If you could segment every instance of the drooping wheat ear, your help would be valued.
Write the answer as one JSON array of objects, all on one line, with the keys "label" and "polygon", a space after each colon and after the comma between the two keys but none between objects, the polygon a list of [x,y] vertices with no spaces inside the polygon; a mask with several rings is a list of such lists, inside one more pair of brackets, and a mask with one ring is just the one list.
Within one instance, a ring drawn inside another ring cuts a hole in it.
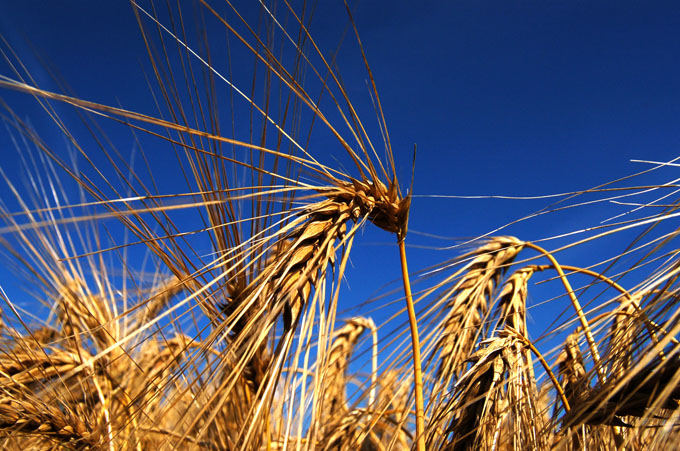
[{"label": "drooping wheat ear", "polygon": [[[563,417],[563,427],[559,439],[561,446],[569,444],[580,449],[585,446],[599,449],[618,448],[636,443],[642,444],[644,449],[650,445],[650,440],[664,441],[675,424],[680,398],[680,358],[676,354],[672,357],[656,356],[646,365],[632,365],[617,379],[612,378],[593,388],[583,381],[575,383],[576,393],[572,393],[573,389],[569,386],[569,392],[574,401],[574,408]],[[657,428],[658,434],[652,434],[644,427]],[[638,419],[644,420],[636,427],[630,424]],[[565,354],[563,360],[570,360],[569,356]],[[577,372],[585,374],[585,369]]]},{"label": "drooping wheat ear", "polygon": [[[565,395],[571,408],[570,414],[577,410],[580,401],[584,399],[583,397],[590,389],[587,378],[587,374],[582,354],[578,342],[578,338],[580,334],[580,330],[578,329],[571,334],[566,339],[562,350],[557,360],[559,374]],[[582,449],[584,442],[585,428],[562,428],[564,429],[555,439],[557,443],[570,443],[573,449]],[[555,418],[558,413],[558,408],[556,403],[553,415]]]},{"label": "drooping wheat ear", "polygon": [[[83,353],[79,354],[52,348],[45,347],[38,350],[29,348],[24,350],[16,349],[0,357],[0,370],[2,374],[0,378],[0,388],[7,388],[32,385],[38,383],[45,383],[55,379],[60,379],[64,383],[63,376],[75,369],[82,363]],[[32,340],[24,338],[24,341],[30,344]],[[84,353],[87,357],[89,354]]]},{"label": "drooping wheat ear", "polygon": [[365,431],[366,413],[364,409],[356,409],[348,412],[340,418],[335,426],[324,439],[322,444],[318,448],[325,451],[365,449],[370,450],[378,450],[383,449],[380,441],[374,430]]},{"label": "drooping wheat ear", "polygon": [[[285,227],[278,237],[279,243],[275,246],[260,275],[254,278],[249,285],[241,290],[235,289],[229,301],[223,306],[223,310],[238,317],[238,322],[231,328],[237,336],[252,314],[273,298],[282,302],[279,308],[269,307],[282,317],[285,331],[289,329],[298,318],[301,309],[327,266],[335,263],[336,242],[345,236],[348,221],[357,221],[366,218],[382,228],[395,233],[403,233],[405,217],[408,213],[408,202],[398,199],[395,188],[388,189],[380,182],[375,183],[353,180],[349,182],[335,181],[337,186],[318,190],[328,199],[308,205],[299,213],[298,218]],[[245,303],[253,303],[255,307],[246,312],[238,308]]]},{"label": "drooping wheat ear", "polygon": [[[444,423],[443,434],[433,434],[430,438],[429,449],[441,449],[464,450],[477,448],[494,449],[496,445],[509,439],[512,435],[501,437],[505,418],[508,414],[508,400],[505,394],[507,387],[507,372],[515,364],[516,355],[513,349],[517,341],[513,336],[492,337],[480,343],[479,348],[468,360],[474,365],[459,378],[455,386],[452,401],[443,404],[433,416],[437,420]],[[431,430],[440,429],[432,426]]]},{"label": "drooping wheat ear", "polygon": [[23,442],[23,447],[43,449],[55,447],[63,447],[67,449],[89,449],[103,445],[102,438],[96,429],[88,422],[86,412],[74,412],[66,406],[54,407],[43,402],[25,391],[5,391],[0,398],[0,432],[18,447],[22,444],[22,438],[29,438],[29,443]]},{"label": "drooping wheat ear", "polygon": [[[231,297],[220,306],[235,342],[242,341],[259,334],[252,334],[252,329],[261,321],[265,321],[265,330],[269,330],[278,318],[282,319],[284,334],[297,327],[301,309],[305,307],[312,292],[324,279],[328,266],[334,266],[337,241],[345,237],[348,221],[359,219],[361,212],[352,200],[336,194],[345,194],[344,191],[328,193],[328,199],[309,205],[299,212],[298,217],[284,228],[260,273],[245,288],[230,284],[229,289]],[[259,340],[258,349],[265,341]],[[261,381],[256,381],[256,388]]]},{"label": "drooping wheat ear", "polygon": [[[371,211],[366,209],[371,205],[362,202],[361,195],[354,196],[351,185],[346,185],[341,188],[330,188],[322,191],[327,199],[309,205],[300,211],[296,219],[286,226],[277,237],[278,242],[272,247],[265,265],[261,272],[245,287],[229,285],[230,297],[221,307],[228,322],[233,324],[230,328],[234,335],[239,335],[255,314],[267,304],[272,304],[268,309],[283,318],[284,330],[289,330],[298,318],[300,311],[327,265],[335,263],[335,247],[337,240],[343,238],[347,229],[346,223],[351,220],[357,221]],[[248,310],[242,307],[249,303]]]},{"label": "drooping wheat ear", "polygon": [[524,336],[528,338],[528,333],[526,325],[526,303],[528,291],[528,281],[534,273],[534,268],[529,266],[520,269],[512,273],[505,282],[496,302],[496,311],[495,316],[498,317],[499,329],[502,327],[510,327]]},{"label": "drooping wheat ear", "polygon": [[431,439],[433,445],[443,438],[452,449],[468,449],[472,446],[480,446],[485,449],[493,448],[506,449],[540,449],[546,446],[543,432],[546,426],[538,406],[538,391],[535,380],[531,353],[527,346],[529,342],[526,324],[526,307],[527,283],[534,271],[530,266],[516,271],[509,277],[499,295],[495,315],[498,319],[497,331],[494,337],[481,343],[477,352],[467,360],[477,363],[459,379],[454,388],[454,399],[446,408],[434,412],[433,417],[440,424],[449,424],[443,428],[443,437]]},{"label": "drooping wheat ear", "polygon": [[613,313],[613,321],[609,333],[609,341],[606,355],[609,373],[613,378],[618,379],[625,374],[631,365],[633,356],[633,348],[641,326],[644,322],[639,318],[640,307],[639,302],[642,296],[637,294],[635,297],[627,296],[622,296],[618,307]]},{"label": "drooping wheat ear", "polygon": [[479,336],[496,288],[508,266],[522,249],[523,242],[513,237],[496,237],[481,247],[460,258],[469,258],[473,260],[464,268],[466,272],[442,298],[446,315],[442,325],[442,334],[436,345],[440,360],[436,374],[437,384],[443,388],[449,386],[452,380],[464,371],[466,360],[474,348]]},{"label": "drooping wheat ear", "polygon": [[347,404],[346,393],[348,367],[353,350],[360,336],[366,331],[375,328],[372,320],[361,317],[356,317],[347,321],[346,325],[335,332],[333,342],[328,352],[325,367],[321,371],[321,376],[324,382],[322,387],[323,391],[320,396],[319,423],[323,427],[322,432],[323,437],[334,436],[334,429],[338,427],[344,417],[350,410]]},{"label": "drooping wheat ear", "polygon": [[532,267],[526,267],[514,272],[507,280],[499,296],[496,309],[499,322],[503,328],[499,333],[508,335],[513,338],[512,348],[505,351],[507,370],[507,401],[508,409],[504,423],[504,429],[499,446],[505,445],[514,449],[539,449],[547,446],[543,432],[546,427],[538,402],[539,394],[535,378],[530,348],[535,350],[532,344],[529,348],[526,344],[531,343],[526,325],[526,304],[528,289],[527,284],[534,271]]},{"label": "drooping wheat ear", "polygon": [[587,375],[583,358],[578,341],[578,337],[580,333],[580,329],[578,329],[571,334],[566,339],[562,350],[557,360],[558,366],[558,372],[562,380],[562,384],[565,394],[572,406],[580,397],[583,392],[588,388]]},{"label": "drooping wheat ear", "polygon": [[[396,234],[399,251],[403,285],[410,329],[416,417],[416,450],[425,451],[425,413],[423,383],[420,343],[415,305],[412,294],[407,260],[405,239],[407,234],[412,192],[403,198],[395,174],[387,186],[378,179],[371,163],[370,167],[372,179],[368,180],[365,176],[362,180],[351,179],[351,183],[335,182],[336,186],[342,187],[351,192],[361,210],[371,222],[384,230]],[[388,151],[391,156],[391,149],[388,145]]]},{"label": "drooping wheat ear", "polygon": [[[371,212],[364,193],[354,194],[354,185],[349,184],[339,188],[330,188],[319,190],[326,199],[306,206],[298,211],[297,215],[274,236],[276,240],[270,248],[271,253],[265,264],[248,285],[242,288],[236,285],[230,286],[231,297],[220,306],[226,320],[219,326],[230,333],[230,348],[239,358],[224,383],[224,400],[243,375],[249,378],[254,400],[249,416],[269,411],[284,361],[289,358],[294,335],[299,328],[308,337],[315,318],[307,316],[306,324],[300,325],[303,310],[321,298],[329,269],[335,268],[336,254],[341,248],[344,256],[334,277],[341,278],[352,241],[354,230],[347,234],[347,222],[364,220]],[[322,314],[332,313],[323,323],[332,323],[335,310],[333,306],[318,308]],[[255,423],[245,418],[242,423],[246,435],[253,434]],[[274,344],[270,352],[266,349],[270,338]],[[283,334],[275,334],[277,325],[281,325]],[[316,364],[323,368],[323,354]],[[326,332],[321,330],[318,335],[323,336]],[[263,416],[259,415],[257,421],[262,421]],[[328,345],[322,344],[320,349]]]}]

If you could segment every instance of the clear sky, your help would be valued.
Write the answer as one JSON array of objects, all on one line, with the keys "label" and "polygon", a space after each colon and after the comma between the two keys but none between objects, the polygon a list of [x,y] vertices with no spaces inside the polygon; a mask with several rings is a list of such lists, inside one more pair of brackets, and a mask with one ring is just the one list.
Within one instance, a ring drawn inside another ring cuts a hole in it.
[{"label": "clear sky", "polygon": [[[648,167],[628,162],[630,159],[669,160],[678,155],[680,136],[680,3],[659,1],[364,1],[355,5],[355,19],[379,90],[402,181],[409,181],[413,143],[418,145],[415,179],[416,195],[495,195],[526,196],[581,190]],[[131,8],[125,1],[27,0],[2,4],[0,34],[9,41],[44,87],[58,89],[36,58],[33,49],[64,78],[79,97],[147,112],[154,112],[141,67],[148,71],[144,49]],[[481,234],[545,206],[550,201],[463,200],[417,197],[412,206],[411,230],[446,236],[451,240],[436,240],[413,233],[408,240],[413,244],[444,247]],[[397,278],[396,252],[389,235],[369,230],[357,242],[351,272],[349,302],[362,300],[386,282]],[[625,209],[609,206],[607,212],[594,208],[524,223],[503,232],[531,240],[581,228]],[[338,66],[353,101],[369,125],[375,125],[364,69],[350,33],[338,57]],[[332,53],[348,20],[340,1],[324,0],[317,5],[312,31],[325,51]],[[412,268],[417,269],[455,256],[458,250],[427,250],[412,248]],[[38,127],[47,118],[34,116],[29,96],[0,92],[3,98]],[[4,167],[15,168],[7,135],[0,132]],[[120,147],[124,152],[132,147],[130,135],[119,131]],[[47,128],[46,138],[60,140],[56,132]],[[240,69],[246,77],[252,65],[250,60]],[[255,2],[241,2],[247,15]],[[9,74],[4,64],[0,73]]]}]

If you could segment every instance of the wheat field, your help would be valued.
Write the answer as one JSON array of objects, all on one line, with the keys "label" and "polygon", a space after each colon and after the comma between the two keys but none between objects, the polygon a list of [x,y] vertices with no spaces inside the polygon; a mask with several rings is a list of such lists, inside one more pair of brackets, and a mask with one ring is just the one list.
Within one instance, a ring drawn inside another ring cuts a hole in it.
[{"label": "wheat field", "polygon": [[[361,69],[369,109],[358,106],[336,59],[344,54],[317,41],[310,25],[316,10],[305,2],[263,2],[237,9],[228,2],[131,2],[129,11],[138,28],[152,108],[103,102],[59,81],[59,89],[45,88],[6,39],[0,45],[7,71],[0,74],[3,132],[14,144],[23,184],[3,169],[0,235],[5,273],[0,289],[2,320],[0,340],[0,445],[4,449],[446,450],[471,449],[669,449],[677,446],[680,408],[680,310],[676,305],[679,273],[676,180],[662,172],[674,163],[659,163],[593,187],[543,198],[544,208],[512,218],[513,233],[532,218],[546,217],[565,228],[536,236],[510,236],[505,226],[454,242],[420,231],[418,246],[435,255],[426,265],[412,265],[408,217],[419,207],[417,151],[394,151],[379,91],[351,5],[339,2],[346,41]],[[386,267],[397,269],[388,285],[369,275],[371,298],[357,299],[346,287],[357,275],[351,255],[373,229],[389,242]],[[626,211],[590,225],[568,224],[562,214],[615,202]],[[37,114],[28,118],[18,110],[30,100]]]}]

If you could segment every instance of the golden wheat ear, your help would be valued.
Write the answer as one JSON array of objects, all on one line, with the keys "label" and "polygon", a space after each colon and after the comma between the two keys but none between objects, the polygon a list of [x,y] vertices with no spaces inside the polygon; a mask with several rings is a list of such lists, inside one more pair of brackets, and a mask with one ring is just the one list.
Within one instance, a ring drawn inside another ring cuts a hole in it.
[{"label": "golden wheat ear", "polygon": [[531,352],[536,353],[543,359],[529,340],[526,325],[526,307],[527,283],[534,271],[530,266],[516,271],[507,279],[498,296],[495,315],[499,318],[492,337],[476,345],[477,350],[465,360],[464,364],[473,363],[472,367],[457,378],[451,399],[433,410],[428,441],[434,447],[446,446],[455,449],[467,449],[471,447],[541,449],[547,446],[544,433],[548,426],[538,405],[539,393],[535,379]]},{"label": "golden wheat ear", "polygon": [[[513,345],[508,339],[492,338],[481,343],[480,349],[469,357],[469,361],[473,363],[472,367],[461,376],[456,385],[452,401],[440,412],[433,414],[433,418],[451,418],[443,425],[441,438],[436,439],[430,446],[445,447],[452,449],[470,449],[474,447],[488,448],[492,447],[500,426],[504,411],[508,407],[501,393],[506,365],[502,354],[504,349]],[[444,412],[451,412],[447,415],[443,415]]]},{"label": "golden wheat ear", "polygon": [[471,253],[465,255],[460,259],[471,259],[462,276],[458,272],[452,276],[452,286],[439,301],[446,314],[441,326],[441,335],[435,347],[440,359],[436,373],[437,384],[443,388],[449,386],[453,380],[461,375],[465,368],[465,363],[475,346],[478,339],[482,334],[482,327],[487,317],[497,287],[505,271],[523,247],[523,242],[513,237],[498,237],[491,240]]},{"label": "golden wheat ear", "polygon": [[[349,319],[344,326],[334,332],[334,338],[327,357],[325,367],[322,371],[323,377],[322,393],[320,397],[318,413],[319,417],[316,421],[320,426],[321,446],[325,449],[346,448],[354,446],[361,446],[365,439],[368,447],[372,440],[373,432],[368,424],[371,415],[359,409],[352,410],[348,404],[346,392],[349,380],[347,374],[353,350],[362,334],[376,328],[372,320],[361,317]],[[369,404],[368,409],[372,408]]]},{"label": "golden wheat ear", "polygon": [[0,398],[0,430],[4,432],[6,446],[17,447],[41,448],[46,449],[58,446],[72,447],[78,449],[83,449],[105,445],[105,439],[101,436],[99,431],[94,430],[86,418],[81,415],[85,412],[74,412],[67,409],[54,407],[45,404],[26,393],[22,394],[9,392],[7,397]]}]

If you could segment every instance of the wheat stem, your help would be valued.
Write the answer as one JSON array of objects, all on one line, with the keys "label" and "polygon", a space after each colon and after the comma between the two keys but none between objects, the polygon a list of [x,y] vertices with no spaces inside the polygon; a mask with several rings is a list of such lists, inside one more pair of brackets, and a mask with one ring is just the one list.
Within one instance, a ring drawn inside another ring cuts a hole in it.
[{"label": "wheat stem", "polygon": [[424,404],[421,357],[416,314],[411,290],[406,257],[405,242],[404,238],[399,236],[398,241],[402,273],[402,277],[408,313],[413,353],[413,363],[415,390],[416,412],[416,447],[417,451],[425,451],[425,440],[424,431],[425,427],[424,418]]},{"label": "wheat stem", "polygon": [[[630,301],[631,301],[634,308],[638,313],[650,332],[650,336],[656,345],[659,341],[655,331],[657,325],[652,321],[648,317],[640,306],[639,303],[634,301],[634,297],[630,292],[608,277],[604,275],[588,269],[570,265],[561,265],[562,269],[569,271],[582,273],[598,279],[608,284],[626,297]],[[542,271],[545,269],[552,268],[552,265],[538,265],[533,268],[537,271]],[[620,312],[616,314],[624,314],[626,313]],[[663,357],[663,352],[661,354]]]},{"label": "wheat stem", "polygon": [[574,292],[560,265],[551,253],[539,246],[530,242],[525,242],[526,247],[533,249],[547,257],[555,268],[565,288],[584,331],[591,353],[593,360],[600,382],[605,382],[606,378],[603,369],[601,365],[601,361],[597,346],[592,334],[591,329],[580,304],[574,293]]}]

